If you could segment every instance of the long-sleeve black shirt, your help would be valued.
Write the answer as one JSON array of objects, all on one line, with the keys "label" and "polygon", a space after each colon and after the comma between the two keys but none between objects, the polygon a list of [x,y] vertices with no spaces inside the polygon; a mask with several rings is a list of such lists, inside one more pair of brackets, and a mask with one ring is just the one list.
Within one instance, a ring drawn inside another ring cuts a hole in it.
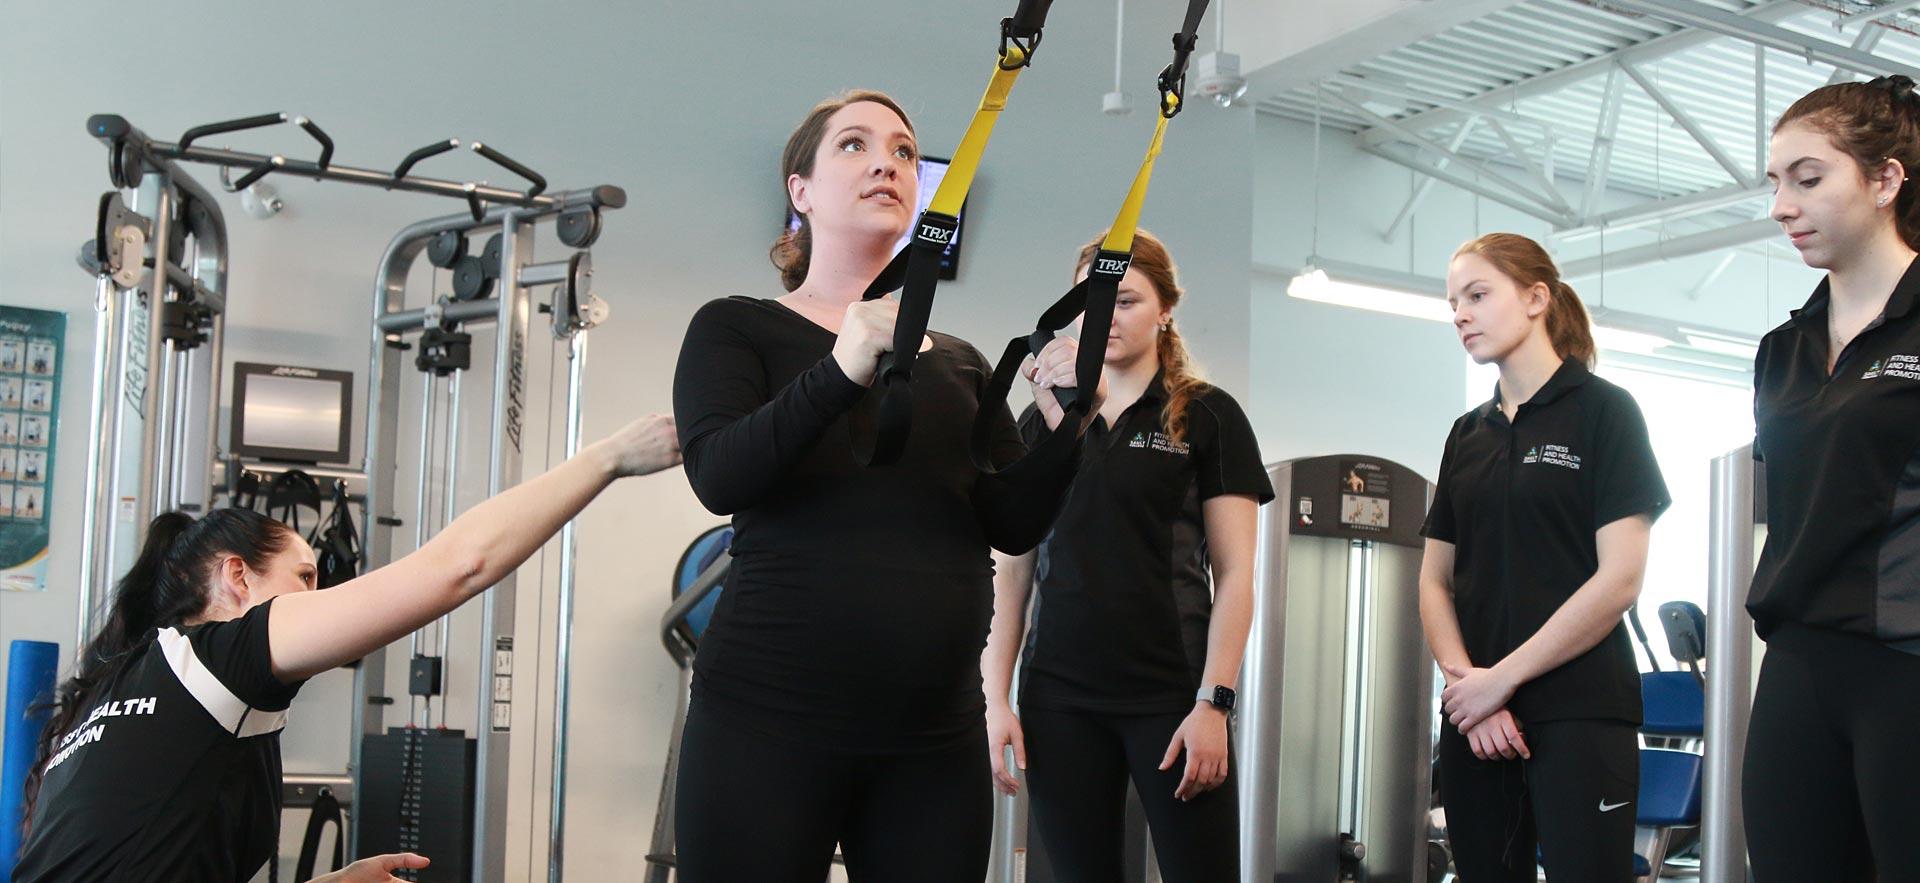
[{"label": "long-sleeve black shirt", "polygon": [[[850,423],[870,431],[876,394],[847,378],[830,354],[837,335],[773,300],[733,297],[709,302],[693,318],[681,350],[674,383],[674,409],[691,487],[708,510],[734,518],[733,567],[695,661],[696,695],[713,710],[776,735],[845,751],[900,752],[941,748],[976,734],[984,708],[978,666],[993,608],[989,546],[1017,554],[1044,537],[1074,476],[1079,447],[1017,484],[975,469],[967,451],[970,429],[992,369],[980,351],[952,336],[932,332],[932,347],[915,361],[913,430],[899,463],[865,468],[854,460]],[[995,402],[994,463],[1004,465],[1027,451],[1006,404]]]}]

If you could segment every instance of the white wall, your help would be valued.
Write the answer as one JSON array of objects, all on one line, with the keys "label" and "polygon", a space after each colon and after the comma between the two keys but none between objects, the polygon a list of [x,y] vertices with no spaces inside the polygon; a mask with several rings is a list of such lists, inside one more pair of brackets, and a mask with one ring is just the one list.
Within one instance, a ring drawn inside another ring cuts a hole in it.
[{"label": "white wall", "polygon": [[[596,438],[637,413],[668,409],[671,370],[686,318],[705,300],[730,293],[779,294],[765,251],[780,219],[777,155],[790,128],[813,102],[846,86],[886,88],[914,112],[925,149],[944,154],[957,139],[989,70],[999,8],[973,4],[852,6],[744,2],[537,5],[488,2],[448,7],[356,1],[291,9],[221,1],[167,9],[139,3],[64,4],[23,0],[8,5],[0,40],[0,302],[69,311],[69,352],[84,352],[91,338],[90,285],[71,257],[92,226],[95,199],[106,187],[102,148],[81,131],[87,114],[114,111],[163,140],[196,123],[275,110],[311,115],[337,139],[339,164],[389,168],[408,150],[438,138],[483,139],[545,173],[556,187],[621,184],[632,205],[611,215],[595,253],[597,290],[613,304],[614,320],[593,339],[585,435]],[[1065,288],[1074,249],[1110,221],[1152,126],[1144,112],[1117,120],[1097,113],[1111,76],[1111,7],[1063,4],[1004,118],[971,201],[961,279],[943,286],[934,324],[993,351]],[[693,533],[716,522],[675,473],[623,483],[582,517],[568,868],[579,879],[630,878],[645,850],[671,719],[673,669],[654,636],[672,564]],[[449,200],[297,180],[275,180],[290,208],[262,223],[225,201],[234,245],[230,356],[363,370],[371,270],[386,240],[404,223],[461,209]],[[1192,293],[1181,323],[1213,377],[1233,390],[1248,386],[1251,112],[1197,104],[1174,124],[1144,220],[1172,245]],[[56,484],[61,493],[48,593],[0,595],[0,637],[71,641],[87,377],[71,371]],[[288,769],[337,769],[344,760],[345,675],[329,674],[307,690],[286,740]],[[1174,25],[1134,12],[1127,48],[1130,86],[1142,108]],[[305,138],[291,130],[213,139],[237,148],[305,153]],[[464,153],[420,169],[444,177],[510,178]],[[519,806],[514,817],[517,856],[544,826],[545,803]],[[472,641],[457,641],[453,689],[464,695],[474,683]],[[528,754],[548,724],[523,716],[516,750]],[[453,707],[456,726],[473,703],[460,694]],[[472,632],[472,612],[463,609],[455,631]],[[543,232],[541,254],[560,254]]]},{"label": "white wall", "polygon": [[[1393,458],[1430,477],[1436,470],[1445,432],[1460,412],[1464,362],[1452,330],[1438,323],[1290,299],[1284,294],[1287,280],[1311,256],[1439,280],[1455,247],[1481,233],[1505,230],[1549,242],[1549,224],[1449,185],[1435,183],[1415,215],[1388,239],[1385,233],[1419,180],[1406,168],[1354,149],[1350,134],[1323,128],[1316,176],[1312,125],[1261,115],[1254,126],[1253,371],[1250,408],[1268,460],[1346,450]],[[1702,287],[1721,255],[1700,255],[1573,281],[1589,308],[1609,307],[1760,335],[1801,304],[1820,277],[1791,258],[1789,247],[1775,242],[1773,261],[1743,254],[1711,284]],[[1555,256],[1565,262],[1650,242],[1659,230],[1651,228],[1571,243]],[[1623,204],[1629,197],[1610,193],[1607,206]],[[1577,184],[1563,182],[1563,189],[1577,194]]]}]

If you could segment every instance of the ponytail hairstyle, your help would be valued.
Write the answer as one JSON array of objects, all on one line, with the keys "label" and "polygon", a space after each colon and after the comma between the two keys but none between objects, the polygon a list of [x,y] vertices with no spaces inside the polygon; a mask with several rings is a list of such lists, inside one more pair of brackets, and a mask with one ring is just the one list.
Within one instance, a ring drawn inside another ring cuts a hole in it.
[{"label": "ponytail hairstyle", "polygon": [[[805,280],[810,265],[812,231],[809,218],[793,206],[786,182],[795,175],[805,178],[812,177],[818,148],[825,137],[828,120],[838,111],[857,102],[872,102],[888,108],[899,116],[910,134],[914,131],[911,121],[901,106],[885,93],[873,90],[856,89],[847,91],[817,104],[790,135],[782,155],[780,179],[783,205],[801,220],[797,229],[784,229],[769,251],[769,257],[780,273],[783,286],[788,292],[797,289]],[[783,212],[783,224],[788,220]]]},{"label": "ponytail hairstyle", "polygon": [[[1161,422],[1167,435],[1176,444],[1183,443],[1187,425],[1187,410],[1193,396],[1209,388],[1171,317],[1157,335],[1157,356],[1163,373],[1166,401],[1161,414]],[[1165,244],[1143,228],[1135,232],[1130,269],[1138,270],[1152,285],[1162,306],[1170,313],[1181,303],[1184,292],[1178,281],[1177,268]],[[1104,232],[1081,248],[1075,272],[1085,272],[1106,239]]]},{"label": "ponytail hairstyle", "polygon": [[107,621],[77,657],[74,675],[58,685],[51,703],[52,715],[40,738],[36,759],[26,781],[24,825],[30,830],[35,803],[55,744],[104,690],[110,689],[141,650],[153,641],[156,630],[179,625],[207,609],[216,562],[225,555],[237,555],[253,570],[266,571],[270,561],[299,538],[284,524],[248,509],[215,509],[197,520],[180,512],[163,513],[150,523],[143,547],[134,563],[115,586]]},{"label": "ponytail hairstyle", "polygon": [[[1864,177],[1872,174],[1890,160],[1898,161],[1908,176],[1920,168],[1920,95],[1915,95],[1915,81],[1904,75],[1882,76],[1867,82],[1848,82],[1821,87],[1801,97],[1786,110],[1773,127],[1774,134],[1791,123],[1799,123],[1826,136],[1831,144],[1854,159]],[[1893,219],[1898,233],[1907,246],[1920,252],[1920,196],[1903,182],[1893,202]]]},{"label": "ponytail hairstyle", "polygon": [[1490,233],[1465,243],[1454,254],[1455,258],[1468,254],[1475,254],[1489,261],[1498,271],[1512,279],[1523,289],[1542,283],[1550,291],[1545,323],[1550,342],[1557,355],[1564,359],[1576,359],[1591,369],[1597,362],[1597,352],[1587,311],[1573,288],[1561,279],[1556,265],[1542,246],[1532,239],[1514,233]]}]

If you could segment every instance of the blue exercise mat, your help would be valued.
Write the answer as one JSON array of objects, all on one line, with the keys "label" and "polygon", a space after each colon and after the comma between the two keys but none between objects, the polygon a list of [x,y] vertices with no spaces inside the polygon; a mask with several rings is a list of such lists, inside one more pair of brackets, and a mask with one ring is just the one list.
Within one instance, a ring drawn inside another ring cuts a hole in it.
[{"label": "blue exercise mat", "polygon": [[59,648],[55,643],[15,639],[10,646],[4,724],[0,729],[0,880],[11,879],[21,845],[20,834],[24,811],[25,781],[36,757],[38,740],[49,718],[50,709],[42,707],[51,699],[56,682]]}]

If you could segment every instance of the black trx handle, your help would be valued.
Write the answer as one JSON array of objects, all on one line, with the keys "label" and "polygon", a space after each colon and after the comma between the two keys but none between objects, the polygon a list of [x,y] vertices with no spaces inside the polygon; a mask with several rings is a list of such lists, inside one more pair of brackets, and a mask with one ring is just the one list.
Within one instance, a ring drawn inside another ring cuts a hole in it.
[{"label": "black trx handle", "polygon": [[1060,423],[1030,456],[1071,443],[1079,435],[1073,421],[1085,419],[1091,407],[1091,397],[1100,380],[1119,285],[1130,264],[1134,237],[1155,162],[1161,150],[1168,122],[1179,113],[1183,102],[1186,66],[1209,0],[1190,0],[1182,31],[1173,35],[1174,59],[1158,76],[1162,110],[1150,145],[1119,212],[1088,269],[1087,279],[1074,287],[1044,312],[1032,333],[1011,340],[998,363],[974,422],[970,451],[977,469],[1016,475],[1029,457],[997,471],[991,457],[992,421],[999,404],[1005,401],[1027,355],[1038,356],[1058,333],[1084,312],[1075,364],[1076,388],[1052,387],[1051,393],[1064,412]]},{"label": "black trx handle", "polygon": [[873,387],[879,394],[871,443],[862,445],[865,432],[857,426],[853,432],[855,457],[862,465],[884,465],[896,462],[904,450],[912,421],[912,371],[930,318],[941,255],[956,235],[959,214],[999,114],[1022,70],[1030,65],[1051,0],[1022,0],[1014,16],[1003,21],[995,69],[979,105],[928,208],[916,220],[911,244],[900,251],[867,288],[862,300],[874,300],[898,288],[901,293],[892,351],[880,357]]}]

